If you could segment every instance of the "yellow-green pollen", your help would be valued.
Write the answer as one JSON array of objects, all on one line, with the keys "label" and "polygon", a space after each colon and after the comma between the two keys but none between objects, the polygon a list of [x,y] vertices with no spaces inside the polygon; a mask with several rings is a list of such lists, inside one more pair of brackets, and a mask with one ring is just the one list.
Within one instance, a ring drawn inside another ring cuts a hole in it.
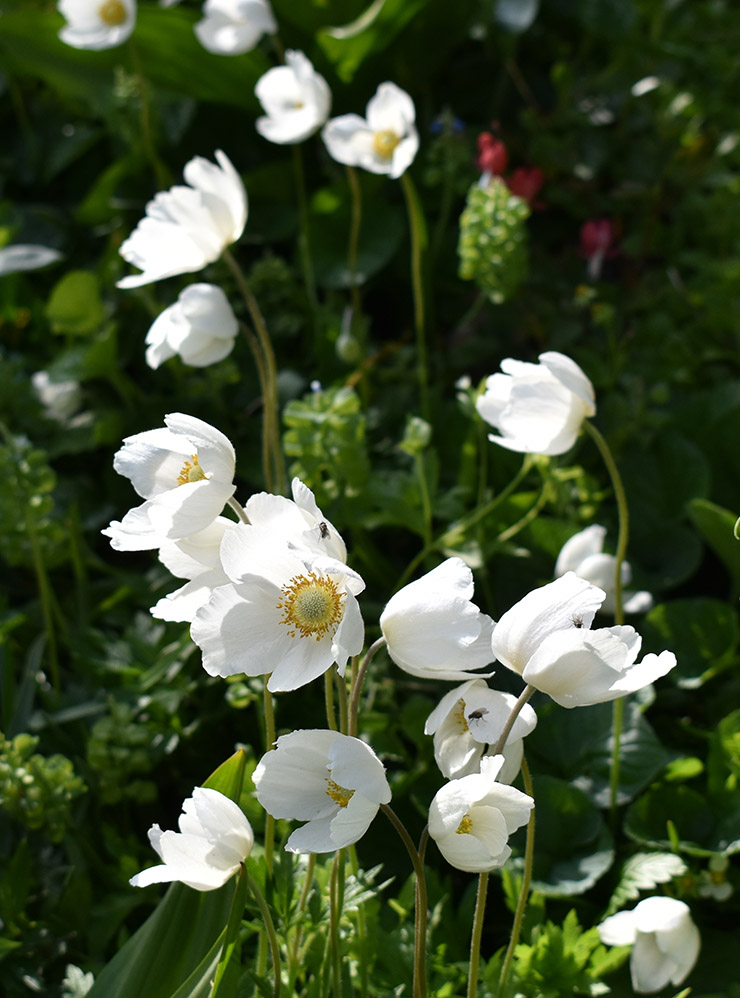
[{"label": "yellow-green pollen", "polygon": [[394,151],[400,141],[400,137],[393,130],[382,130],[374,133],[373,140],[373,146],[374,150],[379,157],[386,159],[391,159]]},{"label": "yellow-green pollen", "polygon": [[192,455],[190,461],[185,461],[180,471],[177,481],[178,486],[202,480],[207,477],[199,463],[197,455]]},{"label": "yellow-green pollen", "polygon": [[356,790],[345,788],[327,777],[327,787],[326,794],[341,808],[346,808]]},{"label": "yellow-green pollen", "polygon": [[465,700],[460,698],[453,709],[453,719],[454,721],[460,729],[462,733],[469,731],[469,728],[465,714],[466,705]]},{"label": "yellow-green pollen", "polygon": [[288,626],[290,637],[295,638],[299,633],[301,637],[314,637],[318,641],[329,633],[333,634],[342,618],[344,594],[339,592],[336,585],[330,578],[318,576],[314,573],[294,577],[289,583],[282,587],[282,598],[277,604],[277,608],[282,610],[284,615],[280,622]]},{"label": "yellow-green pollen", "polygon": [[102,22],[108,26],[117,26],[125,23],[127,16],[126,8],[122,0],[106,0],[98,7],[98,14]]},{"label": "yellow-green pollen", "polygon": [[456,830],[456,834],[471,834],[473,825],[472,819],[469,813],[466,813],[460,823]]}]

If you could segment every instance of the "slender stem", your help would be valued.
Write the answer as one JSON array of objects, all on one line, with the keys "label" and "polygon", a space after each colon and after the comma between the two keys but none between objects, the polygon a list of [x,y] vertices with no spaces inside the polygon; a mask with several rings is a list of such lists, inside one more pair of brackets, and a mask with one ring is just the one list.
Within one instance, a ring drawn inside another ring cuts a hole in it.
[{"label": "slender stem", "polygon": [[421,451],[415,454],[414,460],[420,495],[422,510],[425,548],[429,546],[432,540],[432,510],[427,479],[425,466],[424,455]]},{"label": "slender stem", "polygon": [[[498,995],[503,998],[504,992],[515,950],[518,943],[523,918],[527,903],[532,875],[534,854],[535,830],[535,807],[531,808],[529,817],[525,849],[525,858],[521,889],[515,913],[511,936],[499,979]],[[534,794],[530,771],[525,758],[522,757],[521,769],[526,793],[533,798]]]},{"label": "slender stem", "polygon": [[348,734],[357,738],[359,702],[362,687],[365,675],[372,659],[379,649],[386,644],[385,638],[381,636],[370,646],[363,659],[358,669],[353,685],[350,702],[348,726]]},{"label": "slender stem", "polygon": [[[265,741],[266,751],[270,751],[274,745],[276,737],[273,696],[266,686],[270,676],[266,676],[263,691],[264,718],[265,724]],[[272,876],[274,846],[275,818],[266,812],[265,828],[264,855],[268,874]]]},{"label": "slender stem", "polygon": [[257,884],[251,875],[247,874],[247,881],[249,888],[253,894],[259,908],[268,937],[271,951],[274,976],[274,998],[279,998],[281,991],[281,965],[279,943],[268,905]]},{"label": "slender stem", "polygon": [[527,685],[518,698],[510,714],[495,746],[492,754],[495,755],[501,754],[511,731],[516,720],[523,707],[536,691],[534,686]]},{"label": "slender stem", "polygon": [[153,168],[158,188],[166,188],[170,182],[170,173],[158,154],[154,140],[150,111],[149,88],[148,81],[144,74],[141,61],[136,44],[133,39],[129,39],[128,46],[139,98],[141,133],[146,154]]},{"label": "slender stem", "polygon": [[34,569],[38,586],[42,612],[47,641],[50,676],[53,688],[58,691],[60,687],[60,673],[55,629],[53,620],[52,605],[52,594],[37,535],[31,516],[27,515],[26,524],[31,550]]},{"label": "slender stem", "polygon": [[239,322],[240,328],[244,333],[254,360],[262,395],[263,415],[262,425],[261,456],[263,472],[266,484],[270,483],[272,474],[271,467],[271,451],[273,443],[274,431],[272,427],[271,418],[267,410],[267,400],[270,390],[266,365],[259,342],[253,331],[243,322]]},{"label": "slender stem", "polygon": [[330,882],[330,934],[332,958],[332,977],[334,998],[341,998],[342,993],[341,976],[341,966],[339,940],[339,920],[341,916],[339,893],[339,868],[344,862],[344,849],[339,849],[335,854],[331,869]]},{"label": "slender stem", "polygon": [[362,206],[361,191],[357,171],[351,166],[346,167],[348,180],[352,196],[352,209],[351,224],[348,251],[348,268],[353,310],[353,325],[356,329],[361,312],[361,300],[357,269],[357,264],[359,245],[359,240],[362,218]]},{"label": "slender stem", "polygon": [[235,512],[240,522],[245,524],[249,524],[249,519],[245,511],[236,498],[233,496],[229,498],[227,503]]},{"label": "slender stem", "polygon": [[404,825],[388,804],[380,804],[381,808],[393,825],[405,845],[416,874],[416,895],[414,970],[413,993],[414,998],[426,998],[427,991],[426,978],[426,954],[427,912],[428,902],[423,860]]},{"label": "slender stem", "polygon": [[327,724],[329,729],[334,731],[338,730],[335,713],[334,698],[334,686],[333,669],[328,669],[324,676],[325,710],[326,710]]},{"label": "slender stem", "polygon": [[423,259],[427,246],[427,231],[419,199],[407,170],[401,177],[401,184],[406,201],[411,237],[411,264],[417,352],[417,367],[422,415],[428,419],[430,411],[428,380],[428,367],[426,333],[426,321],[423,276]]},{"label": "slender stem", "polygon": [[304,169],[300,144],[293,144],[292,147],[297,196],[298,200],[300,229],[299,236],[299,247],[304,284],[308,300],[315,316],[318,303],[311,254],[309,218]]},{"label": "slender stem", "polygon": [[346,735],[349,731],[349,701],[346,678],[336,674],[336,678],[338,694],[339,720],[339,730]]},{"label": "slender stem", "polygon": [[479,876],[475,911],[471,939],[467,998],[476,998],[478,981],[480,953],[480,949],[489,876],[489,872],[481,872]]},{"label": "slender stem", "polygon": [[549,482],[545,481],[539,496],[531,508],[517,521],[497,536],[496,540],[497,544],[503,544],[520,532],[531,522],[536,518],[539,512],[547,503],[551,497],[551,486]]},{"label": "slender stem", "polygon": [[288,987],[289,994],[293,994],[295,979],[297,975],[297,968],[298,956],[302,939],[304,925],[303,914],[305,910],[312,885],[316,861],[316,854],[310,853],[308,859],[304,883],[293,920],[297,923],[289,954]]},{"label": "slender stem", "polygon": [[[624,622],[622,579],[622,568],[627,550],[629,534],[629,510],[622,480],[611,450],[605,438],[590,421],[585,420],[583,425],[596,445],[606,466],[614,492],[618,510],[619,528],[615,559],[615,580],[614,585],[615,607],[615,623],[621,626]],[[610,812],[612,827],[616,829],[620,768],[621,738],[624,714],[624,700],[620,698],[614,701],[612,715],[612,753],[610,769]]]}]

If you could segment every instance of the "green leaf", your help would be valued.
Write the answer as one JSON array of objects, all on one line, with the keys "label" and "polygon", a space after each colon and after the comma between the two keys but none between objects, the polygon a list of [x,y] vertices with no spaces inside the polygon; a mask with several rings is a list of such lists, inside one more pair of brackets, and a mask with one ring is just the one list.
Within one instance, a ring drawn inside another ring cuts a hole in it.
[{"label": "green leaf", "polygon": [[636,899],[642,891],[650,891],[659,884],[664,884],[686,872],[686,864],[680,857],[672,853],[661,852],[637,853],[625,862],[619,883],[612,896],[606,913],[610,914],[622,908],[628,901]]},{"label": "green leaf", "polygon": [[705,499],[696,499],[689,503],[688,509],[691,520],[706,542],[726,566],[731,576],[734,597],[740,596],[740,547],[735,543],[734,536],[736,520],[735,514]]},{"label": "green leaf", "polygon": [[67,273],[55,286],[46,307],[46,314],[55,333],[85,335],[95,332],[101,325],[105,316],[105,311],[101,296],[99,280],[95,274],[89,271],[78,270]]},{"label": "green leaf", "polygon": [[738,822],[740,807],[740,792],[709,800],[693,789],[682,785],[669,784],[651,790],[636,801],[628,810],[625,820],[625,831],[628,836],[642,845],[665,850],[676,848],[689,855],[709,856],[715,853],[731,854],[740,850],[738,839]]},{"label": "green leaf", "polygon": [[669,648],[676,654],[677,664],[670,674],[670,678],[684,688],[692,689],[700,687],[708,680],[735,662],[740,635],[735,609],[721,601],[707,598],[696,598],[665,602],[653,608],[646,617],[641,629],[645,642],[655,649]]}]

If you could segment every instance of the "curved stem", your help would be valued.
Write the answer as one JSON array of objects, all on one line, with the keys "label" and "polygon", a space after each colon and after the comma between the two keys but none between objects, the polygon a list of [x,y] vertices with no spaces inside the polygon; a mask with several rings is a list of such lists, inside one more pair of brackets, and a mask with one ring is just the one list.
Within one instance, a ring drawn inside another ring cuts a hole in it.
[{"label": "curved stem", "polygon": [[428,420],[430,412],[428,380],[428,366],[426,336],[426,322],[423,277],[423,257],[427,247],[427,237],[426,226],[417,193],[407,170],[401,177],[401,184],[406,201],[411,237],[411,263],[417,354],[417,367],[420,393],[421,413]]},{"label": "curved stem", "polygon": [[[265,728],[265,739],[266,751],[270,751],[274,745],[276,737],[273,696],[266,686],[270,676],[266,676],[264,685],[263,696]],[[264,854],[268,874],[272,877],[273,863],[275,821],[274,817],[266,812],[265,829]]]},{"label": "curved stem", "polygon": [[334,686],[333,669],[330,668],[324,675],[325,708],[326,712],[328,728],[334,731],[338,730],[335,713],[334,700]]},{"label": "curved stem", "polygon": [[330,882],[330,934],[332,958],[332,977],[334,998],[341,998],[342,991],[341,978],[341,965],[339,943],[339,921],[341,917],[341,909],[339,883],[339,867],[344,863],[344,849],[339,849],[335,854],[331,869]]},{"label": "curved stem", "polygon": [[357,271],[357,264],[359,245],[359,239],[362,217],[362,207],[361,190],[357,172],[352,166],[346,166],[347,175],[352,197],[352,209],[351,224],[348,248],[348,268],[353,310],[353,326],[357,329],[357,323],[361,313],[361,299]]},{"label": "curved stem", "polygon": [[60,688],[60,677],[58,651],[52,609],[52,594],[35,527],[30,514],[26,516],[26,526],[39,593],[42,613],[47,642],[50,677],[53,688],[58,692]]},{"label": "curved stem", "polygon": [[247,874],[247,882],[250,890],[254,896],[260,911],[270,944],[274,976],[274,998],[279,998],[281,991],[281,965],[279,944],[269,908],[257,884],[251,875]]},{"label": "curved stem", "polygon": [[[615,623],[621,626],[624,622],[622,579],[622,567],[626,556],[629,534],[629,510],[622,480],[611,450],[605,438],[590,421],[585,420],[583,425],[596,445],[606,466],[613,488],[618,509],[619,527],[617,545],[615,555],[615,580],[614,585],[615,607]],[[620,698],[613,702],[612,729],[612,753],[610,769],[610,813],[612,826],[616,828],[616,816],[620,775],[620,756],[624,711],[624,700]]]},{"label": "curved stem", "polygon": [[[499,979],[498,994],[503,997],[515,949],[518,943],[523,918],[526,907],[532,875],[534,853],[535,831],[535,807],[530,810],[525,849],[525,858],[522,883],[513,923],[512,932]],[[525,758],[523,756],[521,767],[525,790],[530,797],[534,797],[533,786],[529,769]]]},{"label": "curved stem", "polygon": [[477,991],[481,940],[489,876],[489,872],[481,872],[479,877],[474,918],[471,939],[467,998],[475,998]]},{"label": "curved stem", "polygon": [[301,149],[299,144],[292,144],[293,160],[299,211],[300,230],[299,235],[299,247],[304,284],[309,303],[313,311],[314,319],[318,302],[317,298],[311,254],[309,220],[304,171]]},{"label": "curved stem", "polygon": [[236,498],[233,496],[229,498],[227,503],[237,515],[239,521],[245,524],[249,524],[249,519],[244,510]]},{"label": "curved stem", "polygon": [[516,702],[496,743],[492,754],[495,755],[501,754],[514,724],[516,719],[524,706],[536,691],[535,686],[527,685],[520,695]]},{"label": "curved stem", "polygon": [[379,649],[386,644],[385,638],[381,636],[370,646],[361,663],[354,681],[351,695],[348,724],[348,734],[357,738],[358,717],[359,703],[363,681],[369,665],[372,659]]},{"label": "curved stem", "polygon": [[[427,911],[428,901],[423,861],[403,823],[388,804],[381,804],[380,807],[391,822],[405,845],[416,874],[416,894],[414,970],[413,993],[414,998],[426,998],[427,991],[426,980],[426,957]],[[425,847],[426,839],[422,834],[422,841]]]},{"label": "curved stem", "polygon": [[432,509],[425,467],[424,456],[422,452],[417,452],[414,457],[414,460],[418,482],[423,516],[423,523],[425,547],[430,546],[432,539]]}]

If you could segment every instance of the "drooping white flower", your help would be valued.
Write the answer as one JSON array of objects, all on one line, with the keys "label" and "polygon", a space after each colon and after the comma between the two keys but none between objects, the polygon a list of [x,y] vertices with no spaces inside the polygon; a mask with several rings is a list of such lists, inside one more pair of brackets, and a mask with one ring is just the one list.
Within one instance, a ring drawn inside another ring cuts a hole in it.
[{"label": "drooping white flower", "polygon": [[127,40],[133,32],[136,21],[136,0],[59,0],[57,7],[59,11],[66,19],[67,23],[59,33],[59,38],[68,45],[80,49],[102,50],[118,46]]},{"label": "drooping white flower", "polygon": [[[449,779],[457,779],[477,772],[486,744],[495,746],[516,702],[516,698],[509,694],[490,689],[483,680],[471,680],[446,694],[425,722],[425,733],[434,736],[435,759],[443,775]],[[498,776],[499,783],[510,783],[518,773],[523,753],[522,739],[533,730],[537,722],[536,714],[529,704],[525,704],[515,721],[503,751],[504,764]]]},{"label": "drooping white flower", "polygon": [[676,664],[675,654],[668,651],[646,655],[638,664],[636,660],[642,639],[630,625],[590,630],[593,619],[605,596],[604,592],[570,572],[553,582],[529,593],[502,616],[494,630],[492,648],[497,659],[521,676],[526,683],[545,693],[562,706],[575,707],[609,701],[637,691],[670,671]]},{"label": "drooping white flower", "polygon": [[229,159],[220,149],[215,154],[218,165],[202,157],[195,157],[185,165],[184,176],[187,186],[179,185],[158,193],[146,206],[145,216],[120,248],[120,254],[128,262],[142,270],[141,274],[127,276],[117,282],[119,288],[134,288],[175,275],[197,271],[219,258],[225,248],[241,237],[247,218],[247,195],[240,177]]},{"label": "drooping white flower", "polygon": [[449,782],[438,791],[431,804],[429,814],[429,833],[448,862],[457,868],[470,873],[486,872],[503,865],[512,853],[507,841],[509,835],[528,821],[533,799],[520,791],[496,781],[503,763],[503,756],[481,758],[481,771]]},{"label": "drooping white flower", "polygon": [[268,532],[241,525],[225,534],[221,547],[221,562],[232,583],[215,590],[207,604],[198,611],[191,626],[191,636],[203,652],[203,666],[210,675],[227,676],[242,673],[251,676],[270,674],[269,691],[295,690],[323,674],[334,664],[343,676],[348,658],[362,651],[364,627],[356,597],[365,587],[361,576],[336,559],[306,550],[292,550]]},{"label": "drooping white flower", "polygon": [[155,618],[172,621],[192,623],[195,614],[210,598],[215,588],[229,584],[230,580],[221,566],[220,549],[225,531],[236,526],[234,521],[219,515],[209,526],[196,533],[176,541],[165,540],[159,547],[158,558],[175,577],[189,580],[186,584],[159,600],[150,611]]},{"label": "drooping white flower", "polygon": [[486,392],[478,399],[476,406],[482,418],[499,431],[500,435],[490,434],[489,440],[513,451],[555,456],[565,453],[573,446],[584,419],[595,415],[596,410],[593,386],[579,366],[566,355],[551,351],[539,355],[539,365],[505,358],[501,363],[502,373],[495,373],[486,380]]},{"label": "drooping white flower", "polygon": [[256,83],[255,93],[267,115],[258,118],[255,124],[258,131],[268,141],[279,144],[291,144],[301,142],[316,132],[327,120],[331,105],[331,92],[324,78],[318,73],[303,52],[288,50],[285,54],[286,65],[274,67],[266,72]]},{"label": "drooping white flower", "polygon": [[292,833],[286,845],[288,851],[300,853],[328,852],[358,842],[369,826],[381,805],[390,802],[391,793],[382,764],[368,744],[359,739],[330,730],[314,729],[294,731],[277,739],[275,748],[262,757],[253,775],[259,802],[272,817],[301,820],[308,823]]},{"label": "drooping white flower", "polygon": [[47,418],[66,425],[79,409],[82,402],[81,384],[75,380],[66,380],[58,381],[52,380],[47,371],[37,371],[30,377],[35,392],[45,411]]},{"label": "drooping white flower", "polygon": [[236,55],[248,52],[255,48],[263,34],[274,34],[277,30],[277,25],[271,8],[267,0],[205,0],[203,8],[203,18],[194,27],[197,38],[208,51],[220,55]]},{"label": "drooping white flower", "polygon": [[386,82],[379,85],[376,93],[368,102],[365,120],[356,114],[346,114],[330,120],[322,130],[322,138],[330,155],[339,163],[360,167],[376,174],[386,174],[393,178],[399,178],[411,164],[418,150],[419,140],[415,124],[415,108],[411,97],[392,82]]},{"label": "drooping white flower", "polygon": [[185,364],[196,367],[206,367],[223,359],[232,351],[238,330],[238,322],[223,290],[215,285],[201,283],[188,286],[180,294],[177,302],[167,308],[155,319],[146,336],[146,362],[154,370],[171,357],[179,355]]},{"label": "drooping white flower", "polygon": [[177,540],[199,532],[214,522],[234,492],[235,451],[226,435],[199,419],[178,412],[165,416],[166,427],[136,434],[124,440],[124,445],[114,456],[114,470],[130,479],[134,488],[146,501],[128,512],[120,522],[114,520],[104,532],[116,550],[146,550],[160,547],[164,540]]},{"label": "drooping white flower", "polygon": [[178,881],[199,891],[213,890],[222,886],[237,872],[252,850],[254,841],[251,825],[237,804],[216,790],[196,786],[192,797],[185,800],[179,822],[180,832],[164,831],[155,823],[147,834],[151,844],[164,863],[145,870],[130,879],[131,886],[145,887],[151,884]]},{"label": "drooping white flower", "polygon": [[494,623],[471,600],[474,590],[472,572],[461,558],[448,559],[421,578],[409,584],[391,597],[380,618],[380,625],[391,659],[405,671],[422,678],[453,680],[477,678],[466,670],[479,668],[493,661],[490,642]]},{"label": "drooping white flower", "polygon": [[634,909],[618,913],[608,918],[598,927],[601,941],[608,945],[633,945],[630,961],[630,969],[633,989],[640,994],[661,991],[668,983],[678,987],[687,977],[696,963],[701,943],[699,931],[692,919],[688,905],[676,898],[653,896],[640,901]]},{"label": "drooping white flower", "polygon": [[[605,598],[600,610],[614,614],[615,609],[615,585],[616,561],[615,556],[602,552],[607,529],[599,525],[591,525],[573,536],[564,544],[558,556],[554,574],[559,577],[570,571],[605,591]],[[637,613],[646,612],[651,608],[653,601],[652,595],[646,591],[631,592],[623,590],[623,608],[626,613]],[[631,580],[631,566],[625,560],[621,567],[622,585],[628,585]]]}]

